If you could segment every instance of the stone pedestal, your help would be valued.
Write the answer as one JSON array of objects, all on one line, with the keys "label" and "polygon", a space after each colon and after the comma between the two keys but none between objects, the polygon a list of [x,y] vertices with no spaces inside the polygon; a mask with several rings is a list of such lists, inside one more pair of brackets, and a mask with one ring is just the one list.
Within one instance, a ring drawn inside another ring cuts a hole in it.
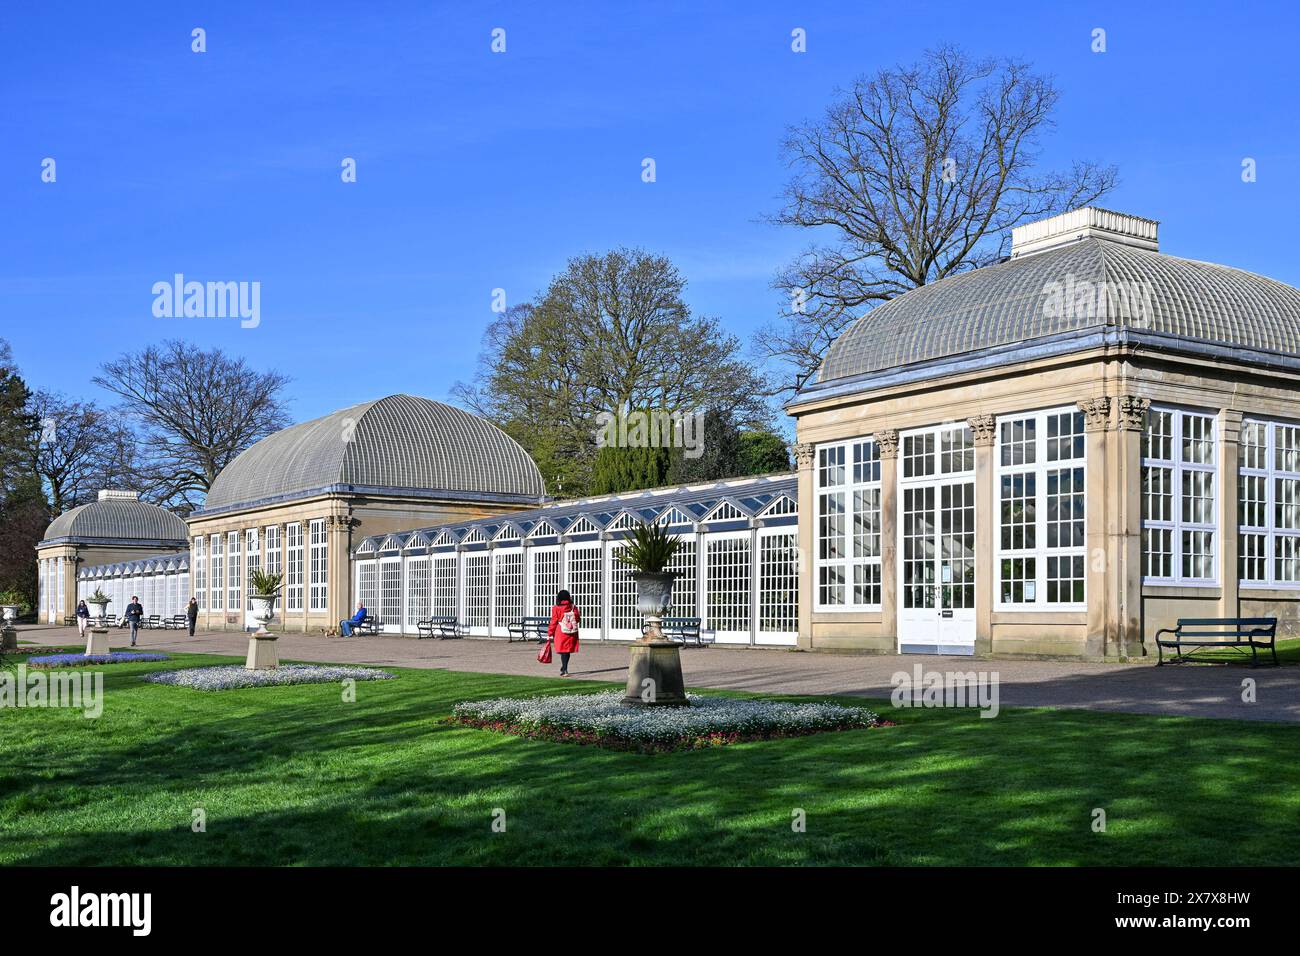
[{"label": "stone pedestal", "polygon": [[670,640],[643,640],[631,643],[630,648],[630,663],[624,704],[630,706],[683,706],[689,704],[685,693],[680,658],[680,644]]},{"label": "stone pedestal", "polygon": [[13,651],[17,650],[17,631],[7,625],[0,628],[0,651]]},{"label": "stone pedestal", "polygon": [[250,635],[245,668],[249,670],[268,669],[275,669],[279,666],[276,644],[277,637],[273,635],[261,635],[256,634]]},{"label": "stone pedestal", "polygon": [[109,630],[105,627],[91,627],[88,632],[85,656],[100,656],[109,654]]}]

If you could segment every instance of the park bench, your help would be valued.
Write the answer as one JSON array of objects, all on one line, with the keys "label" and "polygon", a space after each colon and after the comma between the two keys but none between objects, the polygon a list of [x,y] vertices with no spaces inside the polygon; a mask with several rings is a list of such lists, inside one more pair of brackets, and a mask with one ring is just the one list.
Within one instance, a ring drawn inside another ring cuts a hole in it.
[{"label": "park bench", "polygon": [[157,614],[152,614],[141,620],[140,627],[147,629],[160,629],[162,626],[161,616]]},{"label": "park bench", "polygon": [[76,626],[76,618],[75,614],[70,616],[65,616],[63,620],[63,626]]},{"label": "park bench", "polygon": [[[701,617],[666,617],[661,620],[661,629],[666,638],[680,642],[684,645],[693,640],[697,646],[704,646],[701,635]],[[642,630],[644,634],[648,626],[644,624]]]},{"label": "park bench", "polygon": [[118,622],[118,616],[114,613],[105,614],[105,624],[108,626],[117,626]]},{"label": "park bench", "polygon": [[516,640],[525,641],[545,642],[548,636],[550,618],[545,616],[527,616],[509,623],[507,627],[508,633],[508,643]]},{"label": "park bench", "polygon": [[163,622],[163,629],[186,629],[188,625],[187,615],[183,614],[174,614]]},{"label": "park bench", "polygon": [[[1163,665],[1163,651],[1167,648],[1175,651],[1170,663],[1181,663],[1193,659],[1191,653],[1184,653],[1182,647],[1199,648],[1230,647],[1239,649],[1250,648],[1252,667],[1258,664],[1258,649],[1271,650],[1274,665],[1278,664],[1275,645],[1277,618],[1180,618],[1174,628],[1160,629],[1155,636],[1159,659],[1158,664]],[[1163,640],[1161,635],[1172,635]]]},{"label": "park bench", "polygon": [[365,620],[358,624],[352,625],[354,635],[364,635],[375,636],[381,633],[385,623],[377,616],[368,616]]},{"label": "park bench", "polygon": [[436,636],[442,639],[451,638],[457,638],[461,636],[461,628],[455,616],[433,616],[417,622],[417,631],[419,638],[431,638]]}]

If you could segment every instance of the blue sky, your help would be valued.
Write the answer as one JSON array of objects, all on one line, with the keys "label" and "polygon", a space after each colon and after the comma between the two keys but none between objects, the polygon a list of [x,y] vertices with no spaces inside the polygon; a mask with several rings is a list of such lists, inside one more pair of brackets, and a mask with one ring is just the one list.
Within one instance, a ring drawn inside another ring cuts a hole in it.
[{"label": "blue sky", "polygon": [[[1045,163],[1084,158],[1119,165],[1122,183],[1105,205],[1161,220],[1161,247],[1172,254],[1224,262],[1300,285],[1295,224],[1300,221],[1299,14],[1291,4],[649,3],[54,3],[0,7],[0,327],[30,384],[103,401],[89,381],[101,359],[171,336],[217,346],[292,375],[292,413],[298,420],[399,390],[444,399],[454,381],[472,376],[496,287],[513,303],[530,297],[573,255],[633,244],[672,257],[689,280],[688,301],[744,338],[777,314],[771,276],[813,237],[766,224],[787,176],[777,147],[786,126],[821,113],[837,85],[950,40],[972,53],[1024,57],[1055,78],[1063,96]],[[260,281],[262,322],[243,330],[236,319],[155,319],[151,286],[180,272],[192,279]],[[358,182],[341,183],[342,158],[357,159]],[[207,53],[190,52],[192,28],[207,30]],[[790,52],[790,31],[807,30],[807,53]],[[1241,182],[1242,158],[1257,160],[1258,182]],[[491,53],[491,30],[506,29],[507,53]],[[641,160],[656,159],[657,183],[641,182]],[[57,160],[57,182],[40,182],[44,157]],[[1095,27],[1107,30],[1107,53],[1090,52]]]}]

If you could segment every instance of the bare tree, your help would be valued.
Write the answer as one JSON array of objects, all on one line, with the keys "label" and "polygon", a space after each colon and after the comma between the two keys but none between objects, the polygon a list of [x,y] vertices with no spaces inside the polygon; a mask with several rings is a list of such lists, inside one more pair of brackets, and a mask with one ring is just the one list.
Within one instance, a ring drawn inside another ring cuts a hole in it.
[{"label": "bare tree", "polygon": [[118,466],[120,446],[132,440],[117,414],[87,402],[78,402],[42,389],[32,394],[29,404],[30,413],[39,424],[39,439],[30,447],[31,468],[41,479],[52,514],[56,515],[93,499],[100,488],[123,484],[134,484]]},{"label": "bare tree", "polygon": [[122,410],[129,416],[144,477],[155,486],[151,498],[193,508],[225,466],[251,444],[290,422],[281,392],[290,379],[276,371],[256,372],[241,358],[230,357],[219,349],[199,350],[175,339],[122,356],[102,366],[102,374],[92,381],[123,399]]},{"label": "bare tree", "polygon": [[1008,231],[1015,224],[1092,203],[1115,186],[1116,169],[1079,161],[1067,172],[1036,172],[1042,137],[1053,128],[1052,114],[1059,95],[1050,78],[1033,73],[1027,64],[1010,60],[971,60],[951,45],[928,52],[919,63],[860,78],[829,107],[822,119],[789,130],[782,149],[795,173],[785,189],[783,206],[771,222],[821,230],[828,242],[810,247],[778,276],[774,286],[786,293],[782,320],[761,330],[753,342],[759,357],[789,366],[791,379],[778,381],[774,394],[801,388],[816,371],[828,347],[848,324],[876,305],[909,290],[1004,258]]}]

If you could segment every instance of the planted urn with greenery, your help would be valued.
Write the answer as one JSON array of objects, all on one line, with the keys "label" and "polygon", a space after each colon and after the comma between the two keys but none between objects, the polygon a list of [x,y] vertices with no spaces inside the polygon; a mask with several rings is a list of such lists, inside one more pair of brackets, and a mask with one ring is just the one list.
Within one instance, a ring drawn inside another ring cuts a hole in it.
[{"label": "planted urn with greenery", "polygon": [[249,573],[248,583],[254,618],[259,624],[258,629],[250,635],[248,651],[245,668],[251,670],[278,668],[278,657],[274,643],[276,636],[266,628],[274,616],[274,606],[283,585],[283,575],[278,572],[269,573],[259,568],[254,568]]},{"label": "planted urn with greenery", "polygon": [[668,533],[662,525],[643,523],[631,530],[628,541],[618,552],[619,559],[634,570],[637,593],[637,608],[647,621],[643,636],[632,645],[627,686],[624,703],[635,706],[683,706],[688,704],[681,669],[679,644],[664,637],[661,618],[671,605],[673,583],[677,574],[666,570],[682,544],[681,539]]},{"label": "planted urn with greenery", "polygon": [[106,606],[111,602],[111,598],[103,592],[101,588],[97,588],[94,592],[85,599],[87,604],[97,609],[96,618],[101,623],[104,621],[106,613]]}]

